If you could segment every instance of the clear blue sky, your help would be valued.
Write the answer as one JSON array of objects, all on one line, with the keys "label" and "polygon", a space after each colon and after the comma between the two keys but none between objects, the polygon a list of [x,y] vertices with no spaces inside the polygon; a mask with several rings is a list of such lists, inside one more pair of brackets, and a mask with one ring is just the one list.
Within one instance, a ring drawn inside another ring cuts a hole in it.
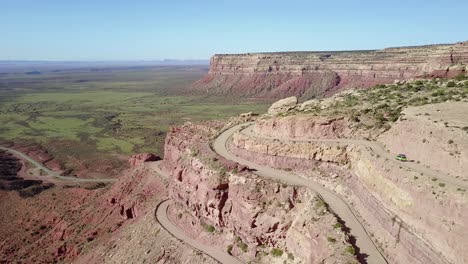
[{"label": "clear blue sky", "polygon": [[339,0],[332,1],[294,0],[270,1],[258,0],[213,1],[195,0],[190,1],[178,0],[125,0],[0,0],[0,60],[149,60],[169,58],[180,59],[208,59],[213,53],[237,53],[265,51],[319,50],[370,49],[392,46],[446,43],[468,40],[468,0],[425,0],[363,1]]}]

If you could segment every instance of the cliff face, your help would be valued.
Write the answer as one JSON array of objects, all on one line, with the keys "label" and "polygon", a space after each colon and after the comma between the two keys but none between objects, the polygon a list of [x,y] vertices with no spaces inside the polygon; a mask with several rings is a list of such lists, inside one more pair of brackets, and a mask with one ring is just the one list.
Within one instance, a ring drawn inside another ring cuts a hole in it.
[{"label": "cliff face", "polygon": [[[339,223],[335,216],[315,193],[305,188],[289,186],[270,180],[260,178],[247,169],[233,162],[227,161],[213,152],[209,147],[209,140],[217,132],[221,131],[222,127],[212,122],[203,127],[199,125],[187,125],[172,130],[166,138],[164,167],[172,176],[169,182],[169,191],[171,198],[175,203],[172,219],[187,233],[196,239],[224,250],[231,245],[232,254],[244,260],[259,263],[312,263],[352,263],[357,261],[354,256],[345,252],[350,245],[344,232],[334,227]],[[268,254],[274,247],[285,251],[285,255],[275,257]],[[213,229],[210,233],[203,229],[210,225]]]},{"label": "cliff face", "polygon": [[193,85],[197,90],[223,94],[231,94],[248,97],[269,98],[282,98],[293,95],[306,98],[329,95],[347,88],[366,88],[385,83],[391,83],[397,80],[404,80],[419,77],[452,77],[467,71],[468,57],[468,41],[450,45],[437,45],[414,47],[390,48],[374,51],[315,52],[254,53],[248,54],[214,55],[211,60],[209,73]]},{"label": "cliff face", "polygon": [[[306,130],[310,138],[348,134],[344,125],[336,127],[336,120],[330,120],[327,125],[323,117],[314,122],[312,117],[290,116],[257,121],[254,130],[258,135],[269,137],[273,135],[275,139],[256,138],[242,133],[234,134],[230,148],[237,155],[263,165],[295,171],[305,177],[314,178],[329,188],[341,194],[358,214],[378,245],[386,255],[390,263],[462,263],[467,261],[468,255],[461,245],[466,244],[466,237],[462,235],[468,224],[466,220],[468,213],[466,207],[468,200],[460,189],[439,184],[432,179],[417,172],[400,168],[360,146],[349,144],[333,145],[320,143],[302,142],[293,143],[277,140],[281,138],[304,138]],[[318,123],[323,125],[322,129],[314,130]],[[411,128],[419,132],[419,123]],[[433,109],[444,109],[440,104]],[[410,140],[421,142],[420,138]],[[415,112],[427,109],[423,108]]]}]

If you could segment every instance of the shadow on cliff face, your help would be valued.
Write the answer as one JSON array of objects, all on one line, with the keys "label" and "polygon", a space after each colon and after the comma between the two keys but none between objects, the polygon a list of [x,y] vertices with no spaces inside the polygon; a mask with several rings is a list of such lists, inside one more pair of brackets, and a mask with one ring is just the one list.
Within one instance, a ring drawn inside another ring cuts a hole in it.
[{"label": "shadow on cliff face", "polygon": [[11,154],[5,151],[0,151],[0,190],[11,191],[17,191],[21,197],[32,197],[54,186],[54,184],[50,183],[45,183],[40,180],[28,180],[21,178],[17,176],[18,172],[21,170],[22,166],[18,159]]}]

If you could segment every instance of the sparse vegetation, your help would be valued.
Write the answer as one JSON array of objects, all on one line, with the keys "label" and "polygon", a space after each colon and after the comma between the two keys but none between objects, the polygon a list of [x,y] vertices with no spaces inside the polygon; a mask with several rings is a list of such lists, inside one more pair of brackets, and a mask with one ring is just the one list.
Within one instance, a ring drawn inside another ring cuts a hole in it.
[{"label": "sparse vegetation", "polygon": [[214,226],[212,225],[203,223],[202,225],[205,231],[209,232],[207,233],[212,233],[216,230]]},{"label": "sparse vegetation", "polygon": [[[417,80],[412,83],[387,85],[378,85],[371,89],[352,94],[342,96],[343,101],[336,101],[332,103],[331,107],[323,109],[319,108],[313,108],[310,111],[318,115],[325,116],[348,116],[351,121],[358,123],[358,126],[366,129],[381,129],[386,132],[390,127],[391,123],[395,122],[402,117],[401,112],[405,107],[412,106],[418,106],[428,104],[445,102],[452,100],[458,101],[468,97],[468,87],[464,87],[457,85],[454,81],[444,80],[433,82],[430,80]],[[425,116],[430,116],[426,112]]]},{"label": "sparse vegetation", "polygon": [[354,247],[350,246],[348,246],[345,248],[345,252],[346,252],[352,255],[355,255],[355,251]]},{"label": "sparse vegetation", "polygon": [[199,150],[197,148],[192,146],[191,148],[190,155],[193,157],[197,157],[199,154]]},{"label": "sparse vegetation", "polygon": [[327,241],[331,243],[335,243],[336,241],[336,239],[331,237],[327,237]]},{"label": "sparse vegetation", "polygon": [[268,103],[241,103],[225,98],[211,98],[182,95],[182,89],[198,79],[206,72],[200,67],[169,67],[165,68],[150,68],[142,70],[120,69],[109,71],[69,71],[62,73],[43,73],[39,75],[0,75],[0,83],[8,83],[8,89],[0,89],[1,102],[0,107],[0,141],[14,141],[40,144],[47,147],[50,154],[59,159],[63,158],[65,167],[73,169],[75,159],[92,170],[92,165],[101,160],[106,160],[115,168],[126,164],[124,160],[116,159],[114,155],[128,155],[138,152],[151,152],[158,155],[162,154],[165,135],[170,126],[182,124],[187,121],[195,121],[227,118],[246,111],[263,112],[268,108]]},{"label": "sparse vegetation", "polygon": [[282,250],[278,248],[273,248],[271,252],[272,256],[277,257],[281,257],[283,254],[283,250]]},{"label": "sparse vegetation", "polygon": [[333,227],[335,229],[340,229],[340,231],[343,227],[341,223],[338,222],[334,224]]},{"label": "sparse vegetation", "polygon": [[242,239],[238,236],[235,237],[235,242],[237,246],[238,247],[240,248],[242,252],[246,253],[248,250],[248,245],[242,241]]},{"label": "sparse vegetation", "polygon": [[455,87],[456,85],[454,81],[450,81],[447,83],[447,87],[451,88],[449,87]]}]

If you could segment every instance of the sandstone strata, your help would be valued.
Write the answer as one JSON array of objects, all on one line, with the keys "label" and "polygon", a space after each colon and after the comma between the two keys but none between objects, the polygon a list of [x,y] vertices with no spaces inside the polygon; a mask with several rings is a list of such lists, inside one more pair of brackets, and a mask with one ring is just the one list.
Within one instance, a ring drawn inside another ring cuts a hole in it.
[{"label": "sandstone strata", "polygon": [[[468,243],[464,234],[468,224],[468,201],[464,192],[453,186],[440,185],[439,182],[413,171],[399,167],[385,159],[377,156],[364,147],[347,144],[334,145],[320,143],[302,142],[293,143],[280,140],[256,138],[238,133],[234,135],[232,149],[238,155],[261,164],[288,170],[293,170],[302,175],[316,180],[343,196],[353,208],[391,263],[463,263],[468,260],[468,256],[462,245]],[[292,119],[302,119],[298,116],[286,118],[274,118],[268,121],[260,121],[257,130],[262,135],[274,136],[280,138],[288,138],[298,136],[304,139],[305,133],[304,127],[313,127],[314,122],[310,116],[308,122],[291,122]],[[309,138],[318,138],[324,135],[322,131],[335,131],[325,134],[329,137],[333,135],[337,136],[346,134],[346,131],[333,129],[335,125],[331,122],[319,130],[306,130]]]},{"label": "sandstone strata", "polygon": [[365,51],[321,52],[289,52],[269,53],[223,54],[215,55],[211,58],[209,74],[194,84],[195,89],[212,93],[226,93],[248,97],[273,98],[282,98],[293,95],[304,98],[329,95],[341,90],[351,88],[366,88],[379,84],[392,83],[396,80],[405,80],[420,77],[452,77],[467,71],[468,55],[468,41],[449,45],[434,45],[414,47],[389,48],[381,50]]},{"label": "sandstone strata", "polygon": [[[223,250],[233,244],[232,253],[245,260],[257,263],[281,263],[286,260],[295,263],[345,263],[355,261],[355,257],[345,251],[350,245],[344,232],[334,228],[337,219],[321,200],[310,190],[299,187],[292,187],[273,181],[259,178],[247,169],[216,155],[208,146],[209,140],[223,128],[212,123],[196,130],[195,125],[188,125],[171,130],[166,140],[164,166],[172,175],[169,185],[171,196],[180,210],[173,219],[181,218],[182,220],[178,222],[185,231],[206,243],[211,243]],[[200,226],[214,226],[214,234],[204,235],[195,229]],[[281,257],[277,258],[263,254],[270,253],[274,247],[285,251]],[[183,217],[186,213],[191,217]],[[246,248],[242,249],[242,243]]]}]

